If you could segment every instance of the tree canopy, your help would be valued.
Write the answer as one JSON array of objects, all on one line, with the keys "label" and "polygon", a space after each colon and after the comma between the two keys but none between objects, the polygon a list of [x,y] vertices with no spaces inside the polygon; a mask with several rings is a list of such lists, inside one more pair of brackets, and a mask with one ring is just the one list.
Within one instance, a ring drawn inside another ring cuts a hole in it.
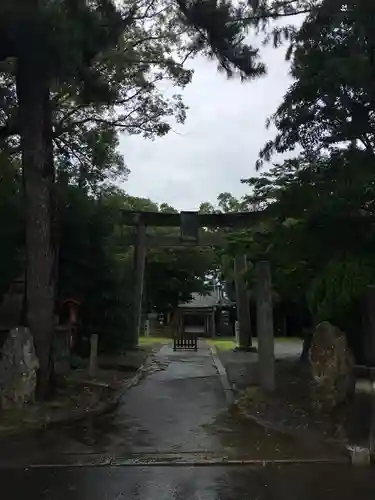
[{"label": "tree canopy", "polygon": [[[33,333],[40,362],[40,395],[47,396],[51,383],[51,357],[55,306],[59,295],[76,292],[84,297],[87,326],[113,324],[113,330],[120,331],[126,323],[131,256],[125,242],[126,231],[118,215],[122,208],[174,211],[173,207],[129,196],[115,186],[130,173],[119,149],[119,133],[140,134],[150,139],[169,133],[174,119],[183,124],[187,110],[179,92],[192,80],[193,72],[185,67],[186,61],[200,54],[216,60],[220,71],[229,77],[251,80],[267,74],[257,46],[248,43],[248,34],[259,34],[258,41],[275,45],[287,43],[293,83],[269,122],[276,126],[276,135],[261,151],[257,168],[275,160],[275,154],[289,154],[256,176],[243,180],[250,192],[240,200],[228,193],[219,194],[217,206],[204,201],[200,212],[264,211],[264,221],[252,229],[233,234],[225,251],[155,250],[148,255],[147,300],[150,307],[168,310],[197,290],[205,290],[207,271],[230,282],[233,251],[247,251],[250,263],[261,255],[268,255],[274,266],[275,289],[282,300],[308,303],[313,318],[340,316],[372,280],[373,213],[374,99],[374,7],[371,2],[328,0],[172,0],[119,0],[2,0],[0,7],[0,122],[1,230],[6,240],[1,251],[9,265],[2,275],[2,291],[11,277],[26,265],[28,325]],[[90,284],[86,278],[93,275],[93,265],[101,268]],[[166,81],[174,87],[176,93],[165,92]],[[100,318],[96,315],[102,306],[108,312]]]},{"label": "tree canopy", "polygon": [[201,52],[217,59],[220,67],[230,76],[238,73],[243,79],[260,76],[265,70],[257,60],[258,52],[245,43],[246,25],[237,16],[238,10],[232,2],[204,1],[178,1],[170,3],[163,0],[128,1],[100,0],[27,0],[5,1],[0,5],[1,123],[0,134],[2,150],[21,157],[26,206],[26,296],[27,322],[33,334],[40,363],[38,393],[45,398],[51,389],[52,361],[52,345],[56,292],[58,241],[58,202],[56,179],[65,179],[65,184],[76,183],[82,189],[96,190],[110,179],[127,173],[125,165],[116,150],[119,131],[142,133],[147,137],[164,134],[171,128],[167,118],[174,116],[182,122],[186,111],[178,95],[168,99],[157,84],[166,79],[181,88],[189,82],[192,74],[183,67],[187,58]]},{"label": "tree canopy", "polygon": [[374,220],[373,117],[375,108],[372,87],[374,66],[373,51],[373,18],[375,9],[372,4],[357,2],[326,2],[317,3],[308,13],[300,29],[295,31],[289,51],[293,81],[282,102],[268,122],[276,127],[276,136],[262,148],[257,166],[259,174],[241,182],[249,186],[249,192],[242,200],[244,208],[264,211],[264,220],[261,225],[236,236],[246,249],[251,262],[262,256],[268,256],[273,266],[273,277],[275,290],[281,299],[308,306],[313,322],[327,318],[349,331],[353,325],[353,312],[366,291],[366,286],[373,283],[375,278],[373,270]]}]

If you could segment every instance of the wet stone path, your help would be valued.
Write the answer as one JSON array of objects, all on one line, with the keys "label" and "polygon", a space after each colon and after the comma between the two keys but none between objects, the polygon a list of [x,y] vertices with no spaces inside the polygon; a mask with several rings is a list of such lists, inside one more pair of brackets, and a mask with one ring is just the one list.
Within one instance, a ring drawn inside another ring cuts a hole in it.
[{"label": "wet stone path", "polygon": [[300,443],[290,437],[271,432],[227,410],[223,389],[209,347],[201,340],[198,352],[180,351],[175,353],[170,345],[166,345],[155,355],[149,367],[147,376],[136,386],[124,393],[118,408],[114,413],[56,429],[50,429],[23,437],[16,437],[0,442],[0,466],[19,465],[25,466],[66,465],[123,465],[146,464],[189,464],[276,460],[325,460],[342,461],[343,457],[331,449],[315,443]]},{"label": "wet stone path", "polygon": [[202,342],[198,353],[176,352],[165,345],[152,361],[142,382],[123,394],[119,407],[114,413],[73,425],[0,441],[0,481],[6,498],[14,500],[168,500],[330,500],[334,498],[372,500],[375,492],[375,476],[370,468],[355,468],[342,461],[342,457],[332,450],[313,443],[302,443],[271,432],[242,418],[233,411],[227,411],[224,394],[210,351]]}]

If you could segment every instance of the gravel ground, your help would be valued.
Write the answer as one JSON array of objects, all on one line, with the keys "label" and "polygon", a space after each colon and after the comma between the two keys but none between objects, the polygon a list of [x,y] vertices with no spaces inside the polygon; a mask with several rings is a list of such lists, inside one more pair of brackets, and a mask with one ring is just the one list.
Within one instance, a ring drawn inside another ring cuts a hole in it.
[{"label": "gravel ground", "polygon": [[[258,355],[255,353],[241,352],[229,350],[222,351],[218,350],[219,356],[226,370],[229,381],[234,389],[240,391],[246,388],[250,385],[258,385]],[[302,350],[302,341],[298,339],[290,339],[281,341],[276,339],[275,344],[275,356],[277,364],[282,360],[297,360]],[[256,348],[257,346],[256,338],[253,343]]]},{"label": "gravel ground", "polygon": [[240,403],[242,411],[275,425],[293,431],[308,433],[316,438],[331,439],[344,445],[349,442],[363,445],[367,444],[369,432],[369,414],[368,401],[364,401],[362,396],[356,396],[350,407],[343,412],[338,412],[334,414],[318,414],[311,412],[310,397],[310,379],[307,367],[303,368],[298,362],[298,355],[297,345],[292,346],[288,352],[288,345],[276,346],[276,364],[277,392],[271,396],[266,396],[261,393],[258,384],[258,365],[257,354],[228,351],[219,352],[220,358],[226,370],[229,381],[241,399]]}]

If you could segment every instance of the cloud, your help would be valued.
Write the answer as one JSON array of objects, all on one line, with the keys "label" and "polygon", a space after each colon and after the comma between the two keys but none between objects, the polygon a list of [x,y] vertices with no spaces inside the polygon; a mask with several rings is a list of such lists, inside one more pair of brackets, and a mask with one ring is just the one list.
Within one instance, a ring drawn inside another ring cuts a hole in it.
[{"label": "cloud", "polygon": [[246,192],[246,186],[241,185],[240,179],[253,175],[259,151],[268,139],[273,136],[273,131],[265,129],[265,121],[276,109],[291,82],[288,72],[289,67],[285,60],[285,49],[274,49],[267,47],[262,50],[262,57],[268,67],[268,76],[244,84],[237,80],[228,80],[225,75],[217,71],[216,63],[200,57],[193,61],[192,66],[195,71],[193,82],[184,90],[184,102],[189,106],[188,117],[184,125],[174,125],[174,131],[165,137],[150,141],[137,136],[121,136],[121,151],[131,171],[128,182],[123,186],[127,192],[135,196],[147,197],[160,203],[166,202],[181,210],[196,210],[203,201],[215,202],[218,194],[226,190],[239,197]]}]

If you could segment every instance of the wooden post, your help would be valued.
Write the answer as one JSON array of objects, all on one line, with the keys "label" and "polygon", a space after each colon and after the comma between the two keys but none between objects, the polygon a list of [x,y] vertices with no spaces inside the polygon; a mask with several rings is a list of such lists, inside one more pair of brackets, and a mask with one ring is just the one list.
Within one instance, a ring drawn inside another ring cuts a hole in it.
[{"label": "wooden post", "polygon": [[144,282],[145,263],[146,255],[146,226],[141,222],[139,222],[136,228],[136,240],[134,250],[134,268],[135,276],[134,291],[133,314],[133,318],[131,336],[129,340],[129,347],[136,348],[139,344],[139,337],[141,325],[142,305]]},{"label": "wooden post", "polygon": [[90,348],[89,369],[89,375],[90,377],[94,377],[97,373],[98,365],[98,334],[92,334],[90,340]]},{"label": "wooden post", "polygon": [[274,348],[273,313],[272,300],[271,278],[270,265],[268,261],[257,262],[255,270],[256,277],[257,329],[258,343],[260,383],[263,390],[267,392],[272,392],[275,388],[275,371]]},{"label": "wooden post", "polygon": [[250,313],[250,309],[247,290],[244,275],[246,268],[246,255],[239,255],[235,257],[234,263],[235,281],[236,294],[237,316],[239,323],[239,343],[238,348],[241,350],[246,350],[252,346],[251,328]]}]

